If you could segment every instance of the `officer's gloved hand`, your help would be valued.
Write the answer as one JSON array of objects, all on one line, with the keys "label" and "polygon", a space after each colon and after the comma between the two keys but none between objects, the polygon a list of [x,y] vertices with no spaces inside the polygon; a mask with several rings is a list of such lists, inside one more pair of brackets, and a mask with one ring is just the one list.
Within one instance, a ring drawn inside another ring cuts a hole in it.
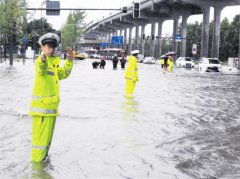
[{"label": "officer's gloved hand", "polygon": [[45,54],[41,54],[41,60],[44,64],[46,61],[46,55]]},{"label": "officer's gloved hand", "polygon": [[72,49],[68,48],[66,49],[67,51],[67,55],[66,53],[67,56],[68,61],[69,60],[73,60],[74,56]]}]

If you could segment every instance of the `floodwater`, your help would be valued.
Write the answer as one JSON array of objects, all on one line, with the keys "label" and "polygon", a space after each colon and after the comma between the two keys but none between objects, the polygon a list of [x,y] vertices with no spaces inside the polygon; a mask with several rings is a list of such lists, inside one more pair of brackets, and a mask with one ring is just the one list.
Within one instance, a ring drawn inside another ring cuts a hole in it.
[{"label": "floodwater", "polygon": [[124,94],[125,85],[124,76],[124,69],[112,70],[112,64],[108,61],[105,69],[92,69],[91,64],[92,60],[87,59],[82,61],[75,61],[74,67],[69,78],[60,82],[61,94],[60,115],[57,120],[53,139],[49,154],[50,154],[49,163],[30,163],[31,133],[31,119],[27,114],[29,106],[34,77],[34,66],[32,60],[27,60],[24,66],[22,62],[15,62],[11,67],[5,63],[0,63],[0,179],[12,178],[75,179],[199,179],[240,179],[240,109],[240,76],[232,75],[208,74],[199,74],[196,70],[174,69],[173,73],[164,74],[158,65],[139,64],[139,81],[136,87],[134,100],[125,99]]}]

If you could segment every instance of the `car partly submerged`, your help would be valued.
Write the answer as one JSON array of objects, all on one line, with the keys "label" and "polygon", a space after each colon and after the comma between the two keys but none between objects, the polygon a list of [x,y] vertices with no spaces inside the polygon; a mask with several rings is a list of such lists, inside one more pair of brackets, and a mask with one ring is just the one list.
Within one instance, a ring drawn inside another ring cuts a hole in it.
[{"label": "car partly submerged", "polygon": [[176,60],[175,64],[176,62],[176,67],[183,68],[190,68],[188,69],[194,68],[195,64],[191,58],[189,57],[180,57]]},{"label": "car partly submerged", "polygon": [[204,58],[201,58],[199,62],[198,69],[200,73],[213,72],[222,72],[222,64],[219,60],[218,58],[208,58],[202,57]]}]

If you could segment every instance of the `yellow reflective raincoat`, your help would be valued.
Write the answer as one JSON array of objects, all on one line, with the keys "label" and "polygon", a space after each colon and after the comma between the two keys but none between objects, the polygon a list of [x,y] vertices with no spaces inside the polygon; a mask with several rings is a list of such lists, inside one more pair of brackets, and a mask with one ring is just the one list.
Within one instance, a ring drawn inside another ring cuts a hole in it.
[{"label": "yellow reflective raincoat", "polygon": [[172,72],[173,68],[173,59],[168,58],[167,65],[168,63],[168,68],[166,69],[170,72]]},{"label": "yellow reflective raincoat", "polygon": [[59,80],[65,79],[69,76],[73,66],[73,62],[70,60],[66,60],[64,65],[60,68],[60,57],[54,57],[56,56],[46,58],[46,62],[41,62],[41,56],[39,56],[35,62],[35,69],[36,69],[32,100],[31,101],[29,115],[31,115],[33,119],[32,130],[32,145],[31,160],[37,162],[42,161],[47,154],[50,146],[53,134],[55,123],[56,117],[58,114],[58,106],[60,101],[59,94]]},{"label": "yellow reflective raincoat", "polygon": [[135,87],[136,83],[138,80],[138,65],[137,58],[135,56],[131,55],[130,57],[129,55],[128,61],[128,65],[126,69],[125,75],[126,81],[126,97],[131,98],[133,94]]}]

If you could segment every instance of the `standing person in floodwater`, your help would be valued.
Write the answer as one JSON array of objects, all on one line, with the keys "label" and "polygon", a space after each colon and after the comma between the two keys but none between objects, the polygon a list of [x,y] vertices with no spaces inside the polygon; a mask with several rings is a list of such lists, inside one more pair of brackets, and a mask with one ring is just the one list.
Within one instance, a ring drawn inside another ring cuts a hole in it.
[{"label": "standing person in floodwater", "polygon": [[123,69],[125,69],[126,59],[124,54],[123,53],[121,60],[120,61],[122,70]]},{"label": "standing person in floodwater", "polygon": [[53,135],[56,118],[58,114],[58,106],[60,101],[59,94],[59,80],[65,79],[70,75],[73,65],[73,53],[71,49],[67,49],[67,59],[66,59],[63,67],[60,67],[60,57],[55,56],[55,48],[59,45],[60,39],[58,35],[53,33],[48,33],[42,36],[41,36],[38,42],[41,47],[41,54],[35,62],[36,73],[35,74],[35,80],[29,114],[32,116],[33,123],[32,124],[32,138],[31,161],[37,162],[45,161],[47,158]]},{"label": "standing person in floodwater", "polygon": [[113,64],[113,69],[116,70],[117,68],[118,61],[118,57],[117,54],[114,54],[114,56],[112,60]]},{"label": "standing person in floodwater", "polygon": [[130,56],[128,57],[127,62],[128,60],[128,65],[126,69],[125,75],[126,83],[126,98],[132,98],[136,83],[138,80],[138,61],[137,57],[139,53],[139,50],[136,50],[132,51]]}]

